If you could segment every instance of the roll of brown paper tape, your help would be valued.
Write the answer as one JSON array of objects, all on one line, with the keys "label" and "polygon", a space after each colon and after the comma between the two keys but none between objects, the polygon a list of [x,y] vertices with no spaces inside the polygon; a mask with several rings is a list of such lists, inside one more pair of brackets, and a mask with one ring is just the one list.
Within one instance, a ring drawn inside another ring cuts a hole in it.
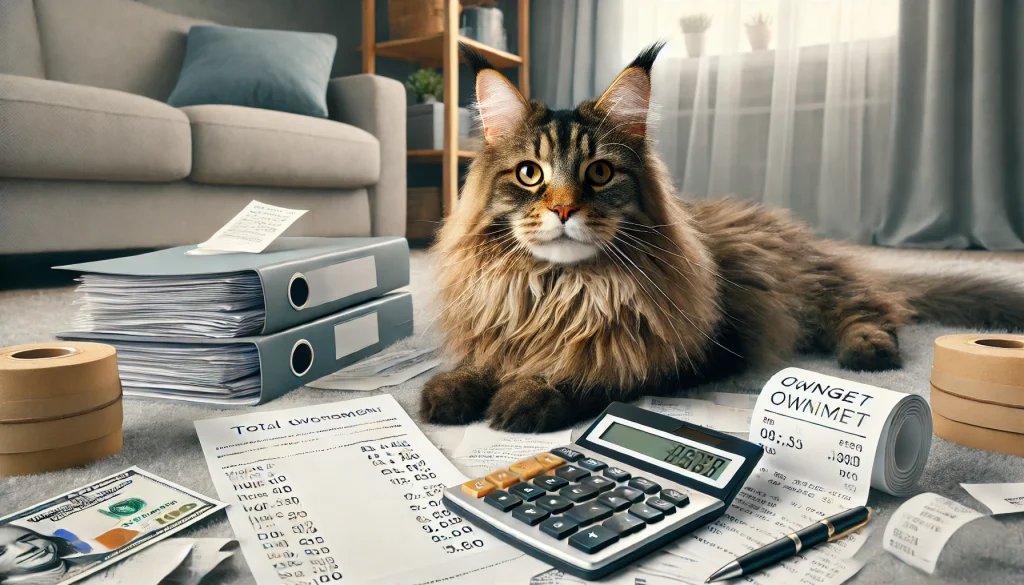
[{"label": "roll of brown paper tape", "polygon": [[24,453],[0,454],[0,477],[13,476],[47,472],[87,464],[118,453],[122,448],[122,432],[120,428],[116,432],[75,445],[42,451]]},{"label": "roll of brown paper tape", "polygon": [[933,429],[935,434],[942,438],[968,447],[1018,456],[1024,456],[1024,434],[1020,434],[974,426],[949,419],[941,415],[937,411],[933,411]]},{"label": "roll of brown paper tape", "polygon": [[78,415],[53,418],[31,422],[7,423],[0,424],[0,453],[6,454],[32,452],[54,449],[71,446],[90,441],[115,432],[121,433],[123,418],[122,401],[119,397],[112,403]]},{"label": "roll of brown paper tape", "polygon": [[122,393],[118,373],[115,348],[104,344],[81,342],[53,342],[0,348],[0,423],[25,422],[75,415],[112,404]]},{"label": "roll of brown paper tape", "polygon": [[940,389],[969,399],[1011,406],[1024,406],[1024,336],[1003,334],[968,334],[943,336],[936,339],[934,346],[934,360],[931,375],[931,383]]},{"label": "roll of brown paper tape", "polygon": [[940,414],[948,419],[975,426],[1015,433],[1024,433],[1024,409],[971,400],[945,392],[933,385],[931,389],[931,404],[933,411]]}]

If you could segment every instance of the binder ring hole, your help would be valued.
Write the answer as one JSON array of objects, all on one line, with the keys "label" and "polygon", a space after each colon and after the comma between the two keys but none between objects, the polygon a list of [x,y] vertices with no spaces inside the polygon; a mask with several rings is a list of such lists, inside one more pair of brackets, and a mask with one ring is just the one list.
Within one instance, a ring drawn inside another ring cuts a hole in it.
[{"label": "binder ring hole", "polygon": [[303,274],[299,273],[295,273],[291,278],[288,289],[288,298],[291,305],[294,309],[299,310],[304,308],[309,299],[310,290],[308,282]]},{"label": "binder ring hole", "polygon": [[31,360],[39,359],[58,358],[73,355],[79,352],[78,348],[66,347],[52,347],[50,348],[37,348],[19,351],[11,354],[10,357],[14,359]]},{"label": "binder ring hole", "polygon": [[975,344],[990,347],[1009,349],[1024,349],[1024,342],[1018,340],[1008,339],[979,339],[974,342]]},{"label": "binder ring hole", "polygon": [[300,377],[306,374],[310,369],[314,360],[314,354],[313,349],[309,342],[303,339],[296,342],[291,351],[290,362],[292,372],[295,376]]}]

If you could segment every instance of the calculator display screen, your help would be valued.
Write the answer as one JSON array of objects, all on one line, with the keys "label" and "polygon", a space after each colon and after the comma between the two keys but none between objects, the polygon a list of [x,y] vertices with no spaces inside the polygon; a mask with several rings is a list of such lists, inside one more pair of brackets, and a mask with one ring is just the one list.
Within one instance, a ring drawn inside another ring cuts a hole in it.
[{"label": "calculator display screen", "polygon": [[706,452],[683,443],[678,442],[613,421],[599,438],[602,440],[675,466],[685,471],[714,480],[718,480],[729,466],[732,460],[713,453]]}]

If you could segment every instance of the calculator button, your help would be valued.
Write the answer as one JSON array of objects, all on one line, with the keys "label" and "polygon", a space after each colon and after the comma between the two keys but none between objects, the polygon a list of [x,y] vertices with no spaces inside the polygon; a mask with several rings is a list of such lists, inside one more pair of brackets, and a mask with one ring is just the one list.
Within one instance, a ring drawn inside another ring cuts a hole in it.
[{"label": "calculator button", "polygon": [[627,509],[632,503],[631,501],[612,492],[603,494],[598,497],[597,502],[610,508],[617,512]]},{"label": "calculator button", "polygon": [[689,496],[677,490],[671,489],[663,489],[660,494],[660,498],[680,507],[684,507],[689,504]]},{"label": "calculator button", "polygon": [[641,502],[644,498],[644,493],[639,490],[627,487],[620,487],[609,493],[619,496],[628,500],[632,503]]},{"label": "calculator button", "polygon": [[647,524],[642,520],[629,514],[619,514],[603,523],[602,526],[617,534],[621,537],[633,534],[645,528]]},{"label": "calculator button", "polygon": [[494,485],[484,479],[476,479],[465,482],[462,486],[462,491],[468,495],[477,498],[483,497],[492,492],[497,488]]},{"label": "calculator button", "polygon": [[588,486],[595,489],[597,492],[601,493],[613,489],[616,484],[611,480],[603,477],[595,476],[591,476],[579,481],[580,485]]},{"label": "calculator button", "polygon": [[624,481],[630,479],[631,475],[628,471],[622,469],[617,467],[610,467],[604,470],[603,475],[615,481]]},{"label": "calculator button", "polygon": [[544,472],[547,468],[540,462],[533,458],[512,463],[509,467],[509,471],[515,473],[523,480],[530,479]]},{"label": "calculator button", "polygon": [[619,535],[602,526],[595,526],[587,528],[571,537],[569,540],[570,545],[586,553],[591,554],[596,553],[619,540]]},{"label": "calculator button", "polygon": [[563,517],[552,517],[541,523],[540,527],[541,531],[557,539],[561,540],[574,533],[578,530],[578,524],[570,519]]},{"label": "calculator button", "polygon": [[586,486],[577,484],[568,486],[559,491],[559,494],[575,503],[583,502],[595,498],[598,494],[596,489]]},{"label": "calculator button", "polygon": [[545,490],[537,486],[526,483],[518,483],[508,489],[509,492],[519,497],[525,501],[530,502],[544,495]]},{"label": "calculator button", "polygon": [[484,499],[484,501],[504,512],[506,512],[522,504],[522,499],[514,495],[502,490],[498,490],[490,493]]},{"label": "calculator button", "polygon": [[554,495],[548,495],[536,501],[535,505],[544,509],[553,514],[560,514],[573,506],[573,503],[569,500],[563,497]]},{"label": "calculator button", "polygon": [[585,458],[577,461],[577,465],[591,471],[599,471],[606,468],[607,464],[601,461],[591,458]]},{"label": "calculator button", "polygon": [[550,451],[550,453],[571,462],[575,462],[583,457],[583,453],[568,447],[559,447]]},{"label": "calculator button", "polygon": [[550,492],[555,491],[569,484],[569,482],[561,477],[544,475],[546,476],[540,476],[534,479],[534,484]]},{"label": "calculator button", "polygon": [[[654,494],[661,490],[660,485],[646,478],[641,477],[637,477],[630,480],[627,485],[632,488],[637,489],[647,494]],[[490,475],[486,479],[491,480]]]},{"label": "calculator button", "polygon": [[629,513],[643,520],[648,523],[655,523],[660,521],[664,518],[664,514],[660,511],[642,503],[637,503],[629,508]]},{"label": "calculator button", "polygon": [[663,499],[655,497],[652,497],[647,500],[646,504],[650,507],[662,512],[666,515],[674,514],[676,510],[674,504]]},{"label": "calculator button", "polygon": [[591,472],[573,465],[566,465],[555,470],[555,475],[563,478],[569,481],[574,482],[589,476]]},{"label": "calculator button", "polygon": [[549,512],[538,507],[530,505],[517,507],[512,513],[513,517],[531,526],[534,526],[546,519],[550,516]]},{"label": "calculator button", "polygon": [[564,514],[564,517],[569,518],[579,523],[580,527],[604,520],[612,516],[613,512],[611,509],[599,504],[597,502],[576,506]]},{"label": "calculator button", "polygon": [[553,454],[545,453],[535,457],[536,460],[543,465],[546,470],[553,469],[565,463],[565,460]]},{"label": "calculator button", "polygon": [[496,486],[500,489],[504,489],[520,481],[520,479],[516,474],[506,470],[499,470],[487,475],[485,479]]}]

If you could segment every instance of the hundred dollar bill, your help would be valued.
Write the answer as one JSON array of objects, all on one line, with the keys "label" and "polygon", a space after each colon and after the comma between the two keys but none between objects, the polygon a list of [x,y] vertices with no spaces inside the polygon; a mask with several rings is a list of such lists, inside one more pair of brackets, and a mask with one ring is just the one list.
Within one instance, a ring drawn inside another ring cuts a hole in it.
[{"label": "hundred dollar bill", "polygon": [[0,584],[62,585],[76,582],[137,552],[226,507],[224,503],[211,499],[137,468],[133,467],[126,470],[0,519]]}]

